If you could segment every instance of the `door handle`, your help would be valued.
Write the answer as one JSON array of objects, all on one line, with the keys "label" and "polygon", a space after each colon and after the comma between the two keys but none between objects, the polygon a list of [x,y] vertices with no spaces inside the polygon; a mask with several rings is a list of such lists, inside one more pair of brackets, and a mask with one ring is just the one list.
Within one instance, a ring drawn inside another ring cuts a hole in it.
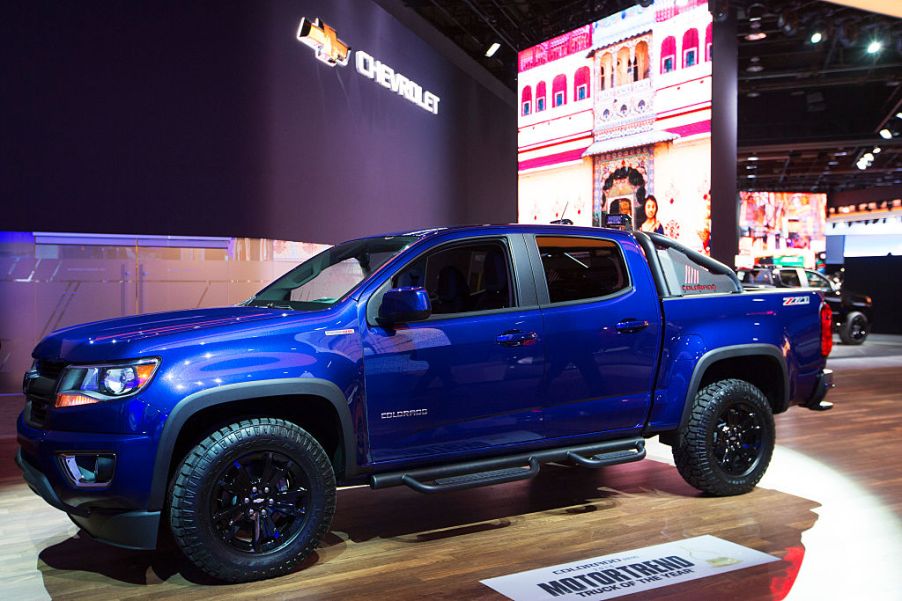
[{"label": "door handle", "polygon": [[627,318],[617,323],[615,327],[618,333],[635,333],[649,326],[650,325],[648,320],[638,320],[634,318]]},{"label": "door handle", "polygon": [[496,341],[499,345],[510,347],[529,346],[535,344],[538,339],[537,333],[533,331],[529,332],[523,332],[519,330],[508,330],[497,336]]}]

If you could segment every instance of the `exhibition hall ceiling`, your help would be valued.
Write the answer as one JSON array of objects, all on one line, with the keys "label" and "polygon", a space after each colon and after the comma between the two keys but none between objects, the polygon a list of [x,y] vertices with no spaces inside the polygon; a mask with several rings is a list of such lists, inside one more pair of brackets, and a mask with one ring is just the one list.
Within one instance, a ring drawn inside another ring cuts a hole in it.
[{"label": "exhibition hall ceiling", "polygon": [[[902,184],[902,117],[895,116],[902,111],[902,19],[816,0],[774,1],[763,3],[743,0],[730,3],[738,8],[739,95],[739,185],[741,189],[835,191]],[[517,52],[585,24],[616,13],[638,3],[630,0],[403,0],[405,4],[425,18],[511,89],[517,89]],[[493,43],[500,45],[493,56],[485,56]]]}]

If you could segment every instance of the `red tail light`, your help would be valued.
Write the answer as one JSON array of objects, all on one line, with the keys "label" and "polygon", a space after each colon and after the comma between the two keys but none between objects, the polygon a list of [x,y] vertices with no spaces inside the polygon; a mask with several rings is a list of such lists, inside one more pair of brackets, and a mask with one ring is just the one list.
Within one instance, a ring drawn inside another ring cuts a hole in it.
[{"label": "red tail light", "polygon": [[821,352],[824,357],[827,357],[831,352],[833,344],[833,327],[832,310],[825,302],[821,307],[820,313],[821,327]]}]

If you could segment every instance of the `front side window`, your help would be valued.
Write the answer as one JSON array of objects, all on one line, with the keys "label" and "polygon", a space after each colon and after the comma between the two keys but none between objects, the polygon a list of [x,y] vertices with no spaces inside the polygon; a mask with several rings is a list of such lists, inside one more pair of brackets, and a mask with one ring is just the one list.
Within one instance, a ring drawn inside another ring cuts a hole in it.
[{"label": "front side window", "polygon": [[685,296],[718,293],[730,293],[738,291],[736,283],[732,276],[713,271],[679,248],[657,244],[655,248],[661,264],[665,279],[672,295],[679,296]]},{"label": "front side window", "polygon": [[248,305],[273,307],[300,310],[319,310],[335,303],[360,284],[390,259],[418,240],[417,236],[392,236],[357,240],[337,245],[311,258],[278,279],[247,301]]},{"label": "front side window", "polygon": [[827,278],[819,273],[812,271],[806,271],[805,273],[809,287],[825,290],[832,290],[832,286]]},{"label": "front side window", "polygon": [[531,112],[531,103],[528,101],[524,102],[523,101],[522,110],[522,115],[525,116],[529,115]]},{"label": "front side window", "polygon": [[574,301],[604,297],[627,288],[630,284],[628,272],[618,245],[610,240],[561,236],[537,236],[536,241],[539,249],[551,303]]},{"label": "front side window", "polygon": [[588,89],[586,85],[582,85],[577,88],[576,95],[576,100],[583,100],[587,98],[587,89]]},{"label": "front side window", "polygon": [[539,97],[536,102],[537,102],[537,111],[540,112],[545,110],[545,98],[543,97]]},{"label": "front side window", "polygon": [[427,253],[395,275],[391,282],[393,288],[409,286],[422,287],[427,290],[432,306],[432,315],[447,315],[467,312],[497,310],[514,306],[513,289],[507,249],[501,241],[481,241],[451,246]]}]

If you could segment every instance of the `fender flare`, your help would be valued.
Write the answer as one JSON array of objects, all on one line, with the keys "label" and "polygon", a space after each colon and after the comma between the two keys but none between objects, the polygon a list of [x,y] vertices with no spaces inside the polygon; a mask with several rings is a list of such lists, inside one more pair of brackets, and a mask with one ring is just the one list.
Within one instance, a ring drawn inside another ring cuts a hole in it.
[{"label": "fender flare", "polygon": [[783,407],[788,407],[790,390],[786,360],[779,348],[770,344],[742,344],[717,348],[707,352],[697,362],[688,386],[678,432],[682,432],[688,422],[694,398],[698,391],[702,378],[709,367],[717,361],[739,357],[758,356],[766,356],[775,360],[779,366],[782,373],[783,391]]},{"label": "fender flare", "polygon": [[166,418],[157,447],[148,510],[159,510],[163,508],[169,483],[168,472],[176,442],[183,427],[192,416],[201,411],[217,405],[252,399],[267,397],[307,395],[321,397],[333,405],[339,418],[346,476],[356,473],[356,451],[353,424],[346,396],[332,381],[316,378],[285,378],[254,382],[245,382],[227,385],[196,392],[180,400]]}]

